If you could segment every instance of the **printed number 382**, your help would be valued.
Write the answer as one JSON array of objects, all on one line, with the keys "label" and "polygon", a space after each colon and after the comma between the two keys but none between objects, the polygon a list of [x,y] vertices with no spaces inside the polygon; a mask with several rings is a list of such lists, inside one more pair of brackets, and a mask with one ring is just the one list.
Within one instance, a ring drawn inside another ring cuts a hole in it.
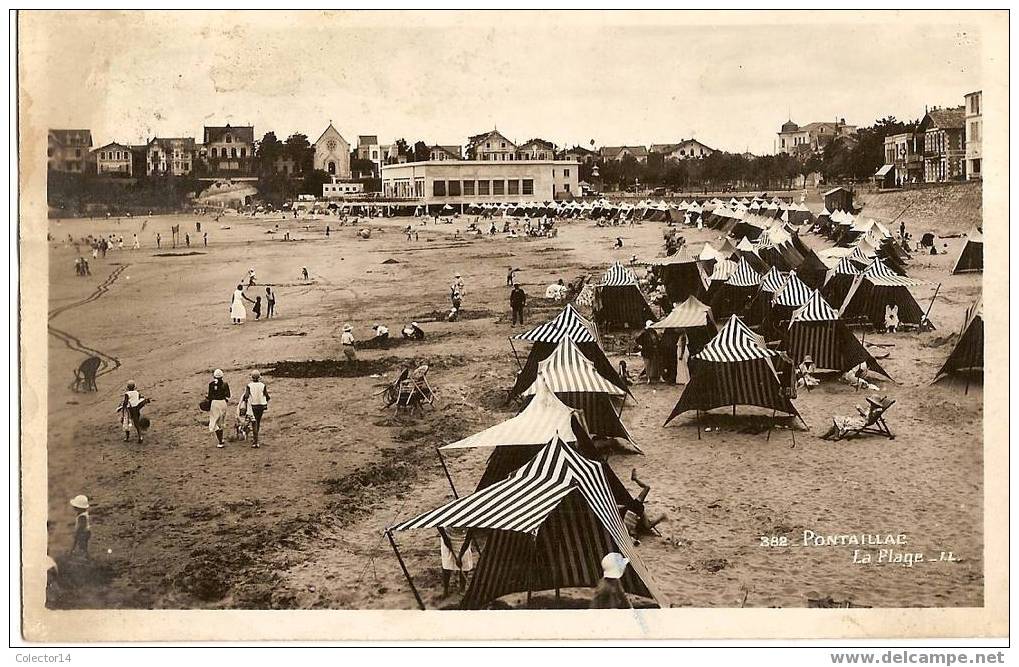
[{"label": "printed number 382", "polygon": [[784,536],[760,536],[760,542],[759,546],[764,547],[784,547],[789,546],[788,538]]}]

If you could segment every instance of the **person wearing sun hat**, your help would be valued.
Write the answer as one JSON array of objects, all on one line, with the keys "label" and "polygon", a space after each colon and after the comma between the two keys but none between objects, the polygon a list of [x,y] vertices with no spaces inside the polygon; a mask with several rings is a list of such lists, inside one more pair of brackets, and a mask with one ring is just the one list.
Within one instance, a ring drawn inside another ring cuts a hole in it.
[{"label": "person wearing sun hat", "polygon": [[76,511],[74,536],[70,554],[73,557],[78,556],[88,559],[88,546],[91,534],[91,529],[88,511],[90,506],[88,498],[84,495],[78,495],[71,499],[69,504]]},{"label": "person wearing sun hat", "polygon": [[226,418],[228,401],[231,395],[229,385],[223,378],[224,374],[221,369],[216,369],[213,374],[213,379],[208,386],[207,400],[209,401],[209,431],[215,433],[217,440],[217,448],[224,448],[223,432]]},{"label": "person wearing sun hat", "polygon": [[352,331],[354,330],[349,323],[344,325],[343,332],[341,336],[341,343],[344,355],[348,363],[357,363],[356,354],[354,345],[355,341]]},{"label": "person wearing sun hat", "polygon": [[811,388],[819,385],[820,381],[815,377],[816,367],[811,355],[806,354],[797,368],[797,387],[801,388],[805,388],[809,391]]},{"label": "person wearing sun hat", "polygon": [[603,576],[598,584],[590,604],[590,609],[623,609],[632,608],[632,605],[622,586],[621,580],[630,561],[620,553],[613,552],[606,555],[602,560]]}]

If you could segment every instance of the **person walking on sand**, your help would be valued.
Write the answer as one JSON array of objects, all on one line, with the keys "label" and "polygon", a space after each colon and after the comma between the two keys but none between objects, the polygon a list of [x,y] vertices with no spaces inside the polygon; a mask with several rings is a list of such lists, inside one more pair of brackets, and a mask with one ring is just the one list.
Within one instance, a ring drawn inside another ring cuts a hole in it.
[{"label": "person walking on sand", "polygon": [[233,325],[242,324],[246,317],[246,310],[243,302],[248,298],[244,294],[244,285],[238,284],[236,289],[233,294],[230,309],[230,316]]},{"label": "person walking on sand", "polygon": [[185,233],[185,237],[186,247],[190,247],[190,237],[189,233]]},{"label": "person walking on sand", "polygon": [[121,415],[121,421],[124,434],[124,442],[128,442],[130,438],[131,427],[133,426],[137,435],[137,440],[139,444],[143,442],[141,420],[141,410],[150,400],[141,396],[140,392],[136,388],[134,380],[128,382],[120,405],[117,410]]},{"label": "person walking on sand", "polygon": [[241,402],[246,405],[253,418],[252,432],[253,436],[252,448],[259,448],[259,438],[261,419],[268,406],[270,398],[266,385],[260,379],[260,372],[255,370],[250,373],[251,381],[246,386]]},{"label": "person walking on sand", "polygon": [[621,580],[625,573],[629,560],[621,554],[613,552],[608,554],[602,559],[603,575],[597,586],[589,608],[594,609],[630,609],[632,605],[622,585]]},{"label": "person walking on sand", "polygon": [[275,302],[275,295],[272,291],[270,287],[267,286],[265,289],[266,293],[266,315],[267,319],[271,318],[274,314]]},{"label": "person walking on sand", "polygon": [[89,513],[89,501],[86,495],[78,495],[70,500],[70,505],[75,511],[75,525],[72,545],[70,551],[70,557],[87,559],[89,558],[88,550],[91,533],[91,529]]},{"label": "person walking on sand", "polygon": [[208,242],[208,234],[207,232],[203,232],[203,246],[207,248]]},{"label": "person walking on sand", "polygon": [[161,248],[161,234],[157,232],[156,236],[157,248],[157,249]]},{"label": "person walking on sand", "polygon": [[661,375],[659,364],[659,350],[661,342],[658,333],[650,327],[654,321],[648,320],[644,329],[634,341],[640,346],[640,352],[644,362],[644,366],[648,384],[658,383]]},{"label": "person walking on sand", "polygon": [[133,249],[136,250],[140,249],[140,245],[139,241],[138,236],[139,235],[135,234],[133,236]]},{"label": "person walking on sand", "polygon": [[252,310],[255,316],[256,321],[260,320],[261,311],[262,305],[262,297],[257,295],[253,303]]},{"label": "person walking on sand", "polygon": [[228,401],[231,395],[229,385],[223,378],[223,371],[217,368],[213,374],[213,379],[208,386],[208,391],[206,399],[209,403],[209,431],[215,434],[217,441],[217,448],[224,448],[223,428],[225,424]]},{"label": "person walking on sand", "polygon": [[357,360],[354,344],[355,340],[352,331],[353,331],[352,327],[349,323],[344,325],[343,332],[341,336],[341,343],[344,355],[348,363],[355,364]]},{"label": "person walking on sand", "polygon": [[511,327],[518,323],[524,325],[524,309],[526,302],[526,292],[518,285],[515,284],[510,294],[510,303],[512,314],[512,318]]}]

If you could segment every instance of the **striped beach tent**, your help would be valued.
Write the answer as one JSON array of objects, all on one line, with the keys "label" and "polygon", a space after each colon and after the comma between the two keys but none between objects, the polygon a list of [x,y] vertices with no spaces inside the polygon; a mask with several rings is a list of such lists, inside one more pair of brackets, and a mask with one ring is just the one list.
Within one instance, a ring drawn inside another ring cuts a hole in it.
[{"label": "striped beach tent", "polygon": [[538,364],[550,356],[562,340],[568,339],[574,342],[579,349],[594,365],[600,375],[622,390],[629,391],[625,382],[598,343],[597,330],[594,324],[582,316],[574,305],[568,303],[561,312],[549,321],[539,326],[510,338],[511,346],[514,339],[533,343],[528,356],[519,373],[509,394],[510,399],[519,396],[534,383],[538,370]]},{"label": "striped beach tent", "polygon": [[761,275],[747,262],[745,257],[741,257],[731,275],[724,281],[712,281],[706,295],[706,302],[712,307],[712,311],[717,321],[726,319],[733,314],[743,314],[752,299],[759,290],[761,282]]},{"label": "striped beach tent", "polygon": [[600,325],[604,324],[607,329],[622,328],[641,329],[647,320],[654,319],[654,314],[641,291],[636,277],[632,271],[617,261],[611,265],[595,288],[596,292],[594,320]]},{"label": "striped beach tent", "polygon": [[799,278],[797,271],[791,271],[781,289],[774,293],[772,300],[770,316],[772,321],[777,327],[791,319],[794,311],[805,304],[810,298],[813,290]]},{"label": "striped beach tent", "polygon": [[924,316],[923,311],[909,290],[910,287],[924,284],[924,281],[901,276],[894,272],[878,258],[860,274],[855,277],[839,310],[841,318],[847,321],[868,321],[877,329],[884,328],[885,308],[890,305],[897,306],[899,322],[903,324],[919,327]]},{"label": "striped beach tent", "polygon": [[665,424],[687,411],[705,412],[720,407],[732,406],[734,415],[737,404],[756,406],[799,417],[784,388],[775,363],[779,361],[779,353],[765,347],[763,340],[733,315],[711,341],[697,354],[692,357],[690,365],[691,378]]},{"label": "striped beach tent", "polygon": [[759,289],[750,301],[743,318],[744,322],[752,326],[762,325],[771,318],[773,296],[782,289],[789,275],[784,274],[772,266],[763,277]]},{"label": "striped beach tent", "polygon": [[825,281],[820,289],[826,301],[831,304],[841,305],[861,270],[846,257],[842,257],[838,262],[835,267],[828,271]]},{"label": "striped beach tent", "polygon": [[820,292],[814,290],[805,304],[793,313],[785,340],[785,347],[794,364],[802,362],[805,355],[809,355],[818,369],[845,372],[865,362],[869,370],[892,379],[843,322],[836,311],[824,300]]},{"label": "striped beach tent", "polygon": [[983,374],[984,352],[984,330],[982,300],[982,296],[967,310],[962,331],[956,345],[943,365],[936,374],[934,382],[939,382],[947,377],[962,374],[967,374],[966,388],[968,392],[970,374],[975,373]]},{"label": "striped beach tent", "polygon": [[[550,441],[557,438],[574,447],[584,456],[594,461],[602,460],[587,430],[582,411],[568,406],[558,399],[540,376],[535,383],[535,395],[517,415],[471,436],[438,448],[441,460],[444,453],[455,450],[485,448],[492,450],[484,472],[476,488],[480,490],[502,480],[536,455],[538,451]],[[618,504],[626,504],[633,499],[610,467],[605,467],[610,486]]]},{"label": "striped beach tent", "polygon": [[620,438],[628,441],[640,451],[629,432],[620,420],[619,415],[626,392],[600,375],[593,364],[569,338],[562,340],[550,356],[539,363],[536,381],[522,393],[526,397],[535,396],[542,383],[567,405],[583,411],[585,424],[592,435],[605,438]]},{"label": "striped beach tent", "polygon": [[660,283],[664,286],[670,301],[676,303],[684,301],[691,296],[703,296],[708,288],[709,282],[706,267],[710,262],[700,261],[689,256],[685,249],[680,249],[677,253],[671,256],[649,260],[645,263],[659,279]]},{"label": "striped beach tent", "polygon": [[444,541],[448,541],[446,529],[465,529],[469,540],[485,543],[461,606],[466,609],[478,609],[503,596],[516,593],[594,587],[602,577],[601,559],[610,552],[622,553],[631,562],[620,582],[626,592],[655,601],[661,608],[669,605],[657,588],[625,528],[608,483],[604,464],[589,460],[557,438],[541,449],[534,458],[502,481],[393,526],[386,531],[398,555],[393,532],[436,527]]}]

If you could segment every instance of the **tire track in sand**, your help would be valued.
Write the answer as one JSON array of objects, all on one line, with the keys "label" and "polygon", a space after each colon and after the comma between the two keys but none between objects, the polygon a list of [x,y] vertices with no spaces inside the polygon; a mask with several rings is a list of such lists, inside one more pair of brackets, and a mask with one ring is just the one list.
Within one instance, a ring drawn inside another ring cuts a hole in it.
[{"label": "tire track in sand", "polygon": [[74,335],[65,331],[58,329],[52,325],[52,320],[59,315],[67,311],[87,304],[97,300],[103,296],[129,266],[125,264],[115,268],[107,278],[99,284],[93,292],[83,299],[56,308],[48,312],[48,333],[64,343],[70,349],[88,356],[98,357],[101,361],[97,377],[117,370],[121,365],[120,360],[114,356],[85,345]]}]

